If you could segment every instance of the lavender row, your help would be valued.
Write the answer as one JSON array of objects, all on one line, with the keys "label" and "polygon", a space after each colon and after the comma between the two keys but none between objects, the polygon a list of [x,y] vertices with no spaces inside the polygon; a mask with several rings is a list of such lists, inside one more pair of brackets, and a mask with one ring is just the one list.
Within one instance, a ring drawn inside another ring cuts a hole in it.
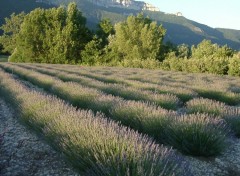
[{"label": "lavender row", "polygon": [[210,116],[200,114],[179,116],[173,112],[165,110],[151,104],[142,102],[128,101],[115,97],[99,93],[96,89],[91,89],[82,87],[78,84],[71,83],[65,83],[50,76],[45,75],[29,70],[14,66],[0,65],[7,70],[15,73],[37,85],[41,86],[62,98],[67,100],[73,104],[79,107],[85,106],[90,109],[94,110],[96,112],[98,110],[103,112],[113,119],[120,122],[124,125],[128,126],[143,133],[148,134],[153,137],[159,142],[172,146],[182,152],[188,154],[202,156],[211,156],[220,154],[226,146],[226,137],[229,131],[224,121],[220,119],[215,119]]}]

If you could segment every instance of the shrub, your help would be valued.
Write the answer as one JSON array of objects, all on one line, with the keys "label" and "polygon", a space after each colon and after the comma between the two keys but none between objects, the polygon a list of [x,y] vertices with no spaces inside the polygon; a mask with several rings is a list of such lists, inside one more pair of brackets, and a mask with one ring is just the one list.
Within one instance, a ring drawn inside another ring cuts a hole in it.
[{"label": "shrub", "polygon": [[140,68],[154,69],[159,68],[160,64],[161,63],[157,60],[148,58],[146,59],[135,59],[129,60],[131,59],[124,59],[121,63],[120,61],[119,65],[125,67]]},{"label": "shrub", "polygon": [[188,102],[187,103],[187,109],[188,113],[207,113],[216,116],[218,116],[226,121],[226,122],[235,135],[235,136],[240,137],[240,108],[227,106],[226,104],[212,100],[208,99],[198,98],[199,99],[194,99]]},{"label": "shrub", "polygon": [[234,76],[240,76],[240,57],[235,55],[233,58],[229,59],[229,63],[228,68],[229,66],[228,74]]},{"label": "shrub", "polygon": [[169,94],[163,95],[165,94],[159,94],[149,91],[145,91],[143,90],[130,87],[118,85],[114,84],[116,85],[109,85],[102,88],[100,88],[103,92],[117,96],[123,97],[123,98],[127,100],[146,101],[157,104],[158,105],[164,108],[169,109],[173,109],[171,110],[177,109],[179,103],[179,99],[174,95]]},{"label": "shrub", "polygon": [[237,113],[236,110],[232,110],[236,112],[232,114],[228,112],[224,119],[230,127],[236,137],[240,138],[240,110],[238,109]]},{"label": "shrub", "polygon": [[211,58],[206,58],[205,60],[206,64],[207,72],[210,73],[216,74],[223,75],[227,74],[228,70],[228,64],[229,60],[228,58],[220,57],[215,57]]},{"label": "shrub", "polygon": [[131,127],[132,128],[144,133],[149,134],[159,141],[163,142],[164,134],[163,135],[163,130],[170,121],[169,118],[175,115],[174,113],[160,108],[159,107],[150,105],[143,102],[127,101],[123,101],[116,104],[115,104],[111,110],[111,115],[113,119],[119,121],[123,124]]},{"label": "shrub", "polygon": [[220,91],[216,89],[216,90],[210,88],[206,89],[208,88],[198,88],[194,90],[200,95],[198,96],[200,96],[204,98],[207,98],[215,100],[226,103],[226,104],[231,105],[236,105],[240,103],[240,98],[239,94],[225,91]]},{"label": "shrub", "polygon": [[169,70],[178,71],[182,71],[182,69],[184,62],[183,64],[183,59],[180,59],[175,57],[171,57],[169,56],[170,58],[165,59],[162,63],[160,67],[164,70]]},{"label": "shrub", "polygon": [[194,114],[190,115],[182,115],[184,116],[174,118],[168,126],[166,126],[165,131],[166,136],[165,143],[169,144],[183,153],[198,156],[215,156],[221,153],[225,149],[226,145],[226,137],[229,132],[229,130],[223,120],[217,119],[205,114]]},{"label": "shrub", "polygon": [[189,58],[191,59],[186,60],[188,61],[184,63],[188,66],[185,66],[185,69],[182,69],[185,71],[195,73],[205,73],[207,70],[206,65],[206,61],[203,59]]},{"label": "shrub", "polygon": [[190,113],[206,113],[211,114],[217,116],[221,115],[224,110],[225,108],[226,110],[226,105],[223,103],[208,99],[201,98],[197,98],[192,100],[191,100],[186,103],[187,108],[187,112]]}]

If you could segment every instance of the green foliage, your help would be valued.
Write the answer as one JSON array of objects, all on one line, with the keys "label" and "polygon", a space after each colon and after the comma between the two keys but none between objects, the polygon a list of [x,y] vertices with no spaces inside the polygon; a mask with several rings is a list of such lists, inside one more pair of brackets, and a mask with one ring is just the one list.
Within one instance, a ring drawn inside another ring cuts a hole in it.
[{"label": "green foliage", "polygon": [[210,59],[206,58],[205,60],[205,64],[206,70],[207,73],[211,73],[216,74],[223,75],[227,74],[228,68],[228,64],[229,60],[228,58],[220,57],[215,57]]},{"label": "green foliage", "polygon": [[121,63],[120,61],[119,65],[125,67],[140,68],[155,69],[159,68],[160,64],[160,62],[158,60],[152,59],[149,58],[140,60],[141,59],[135,58],[137,59],[124,59]]},{"label": "green foliage", "polygon": [[[231,49],[226,46],[221,47],[216,44],[212,44],[211,41],[207,40],[203,40],[197,47],[193,46],[192,47],[191,51],[190,50],[188,46],[183,44],[178,46],[176,47],[178,48],[169,47],[169,52],[165,56],[165,61],[164,59],[160,67],[166,70],[183,71],[197,73],[210,73],[223,75],[227,74],[228,70],[229,57],[231,57],[233,53]],[[190,55],[191,53],[192,53],[191,58]]]},{"label": "green foliage", "polygon": [[216,74],[223,75],[227,74],[228,66],[228,58],[220,58],[216,57],[212,58],[207,58],[205,57],[200,59],[192,58],[188,59],[180,60],[181,64],[179,63],[173,62],[173,66],[171,67],[176,67],[177,63],[181,69],[178,70],[180,71],[184,71],[196,73],[211,73]]},{"label": "green foliage", "polygon": [[102,45],[105,46],[108,44],[108,39],[109,35],[114,35],[115,31],[114,32],[114,27],[111,23],[109,19],[104,19],[100,21],[97,27],[97,29],[96,33],[98,37],[102,39]]},{"label": "green foliage", "polygon": [[3,54],[3,46],[4,45],[0,44],[0,54]]},{"label": "green foliage", "polygon": [[208,58],[221,57],[225,58],[227,57],[231,57],[233,54],[233,50],[226,46],[220,47],[220,46],[216,44],[211,44],[213,43],[209,40],[204,40],[196,46],[192,46],[191,50],[192,52],[192,57],[197,59]]},{"label": "green foliage", "polygon": [[72,3],[68,5],[67,10],[62,7],[49,9],[49,10],[40,9],[36,9],[27,15],[24,20],[22,24],[21,29],[18,35],[16,44],[16,48],[14,52],[10,58],[11,61],[22,62],[33,62],[56,63],[76,63],[81,62],[81,52],[84,48],[85,44],[89,41],[90,34],[88,30],[85,26],[86,21],[79,10],[77,8],[76,4]]},{"label": "green foliage", "polygon": [[5,18],[5,24],[1,26],[1,28],[3,31],[4,32],[2,36],[0,36],[0,44],[1,44],[3,48],[3,52],[13,53],[16,46],[17,38],[19,31],[20,31],[22,22],[23,22],[26,15],[23,11],[22,13],[16,15],[14,12],[10,17],[11,18]]},{"label": "green foliage", "polygon": [[240,51],[237,56],[237,54],[235,55],[230,59],[229,58],[229,63],[228,68],[229,66],[228,74],[234,76],[240,76]]},{"label": "green foliage", "polygon": [[229,66],[229,62],[234,53],[232,49],[228,48],[227,46],[223,46],[221,47],[216,44],[212,44],[210,40],[203,40],[197,47],[193,46],[192,45],[191,52],[188,46],[183,44],[176,47],[175,52],[173,48],[171,52],[165,54],[165,60],[162,62],[160,67],[165,70],[183,71],[197,73],[210,73],[215,74],[224,75],[228,74]]},{"label": "green foliage", "polygon": [[115,29],[116,33],[114,37],[110,41],[109,45],[111,50],[119,55],[119,60],[120,62],[126,59],[128,61],[137,59],[142,60],[149,58],[150,59],[157,59],[159,55],[162,43],[163,38],[165,31],[162,26],[158,26],[156,22],[152,22],[149,18],[145,18],[141,13],[137,16],[129,16],[126,21],[116,24]]},{"label": "green foliage", "polygon": [[172,53],[168,53],[167,57],[166,55],[167,58],[162,62],[160,67],[165,70],[181,71],[183,71],[184,60],[182,59],[180,59],[175,56],[175,52],[170,52]]},{"label": "green foliage", "polygon": [[102,39],[100,39],[95,36],[94,37],[91,41],[86,44],[84,50],[81,52],[82,62],[84,64],[92,66],[95,65],[99,65],[103,64],[104,61],[102,59],[103,51],[104,53],[102,46]]},{"label": "green foliage", "polygon": [[189,46],[185,44],[182,44],[177,46],[176,56],[179,58],[189,58],[191,55],[191,51]]},{"label": "green foliage", "polygon": [[117,23],[114,27],[111,23],[109,19],[104,19],[99,22],[97,31],[95,36],[86,28],[86,20],[78,9],[75,3],[70,3],[67,8],[62,7],[45,10],[39,8],[26,15],[23,13],[17,15],[12,14],[10,19],[6,18],[6,24],[1,27],[4,31],[4,35],[0,37],[0,46],[3,45],[3,52],[13,53],[9,59],[11,62],[29,62],[71,64],[98,65],[117,66],[143,68],[147,68],[151,69],[160,68],[167,70],[181,71],[197,73],[210,73],[223,75],[227,74],[235,76],[239,76],[239,60],[233,50],[227,46],[221,46],[214,44],[209,40],[204,40],[196,46],[189,47],[186,43],[176,46],[170,42],[162,43],[166,30],[142,14],[135,16],[129,16],[125,21]]},{"label": "green foliage", "polygon": [[[168,32],[167,31],[166,39],[178,44],[182,43],[186,43],[190,45],[195,44],[195,45],[206,36],[219,44],[226,43],[235,49],[240,49],[239,46],[240,41],[239,38],[240,33],[239,30],[221,29],[214,29],[202,24],[197,23],[184,17],[179,17],[174,15],[166,14],[162,12],[158,12],[144,11],[145,15],[148,16],[159,24],[163,24],[164,28],[166,28]],[[140,11],[133,10],[126,8],[113,8],[115,7],[108,8],[101,6],[97,6],[93,4],[91,0],[75,0],[79,8],[88,19],[88,25],[91,29],[95,29],[96,25],[101,19],[108,18],[115,23],[122,21],[126,19],[126,14],[135,14]],[[1,1],[0,22],[2,25],[4,18],[10,16],[12,12],[19,13],[22,11],[28,12],[33,9],[40,7],[49,8],[50,4],[36,2],[32,0],[25,1],[13,0],[10,1],[6,0]],[[51,6],[56,5],[54,6],[66,5],[73,0],[51,0]],[[203,33],[199,32],[199,28],[200,29],[205,32],[203,37]]]}]

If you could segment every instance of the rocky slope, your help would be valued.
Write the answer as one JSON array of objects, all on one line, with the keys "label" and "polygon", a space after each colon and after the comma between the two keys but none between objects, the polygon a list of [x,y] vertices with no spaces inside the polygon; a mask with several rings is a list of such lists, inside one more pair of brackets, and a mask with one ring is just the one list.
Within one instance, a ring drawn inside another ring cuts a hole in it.
[{"label": "rocky slope", "polygon": [[[159,8],[156,7],[148,3],[143,2],[145,1],[126,0],[85,0],[93,4],[100,6],[109,7],[126,8],[136,10],[143,10],[156,11],[160,11]],[[36,2],[41,3],[46,3],[51,4],[54,2],[50,0],[36,0]]]}]

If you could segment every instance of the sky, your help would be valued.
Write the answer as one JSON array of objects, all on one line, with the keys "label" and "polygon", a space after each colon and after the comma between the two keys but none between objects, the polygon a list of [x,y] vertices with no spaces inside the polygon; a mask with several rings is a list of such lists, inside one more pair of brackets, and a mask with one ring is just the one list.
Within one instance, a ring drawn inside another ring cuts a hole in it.
[{"label": "sky", "polygon": [[184,15],[183,16],[189,19],[209,26],[215,28],[217,27],[222,28],[227,28],[240,30],[240,0],[143,0],[143,1],[151,4],[159,8],[161,12],[172,13],[180,12]]}]

